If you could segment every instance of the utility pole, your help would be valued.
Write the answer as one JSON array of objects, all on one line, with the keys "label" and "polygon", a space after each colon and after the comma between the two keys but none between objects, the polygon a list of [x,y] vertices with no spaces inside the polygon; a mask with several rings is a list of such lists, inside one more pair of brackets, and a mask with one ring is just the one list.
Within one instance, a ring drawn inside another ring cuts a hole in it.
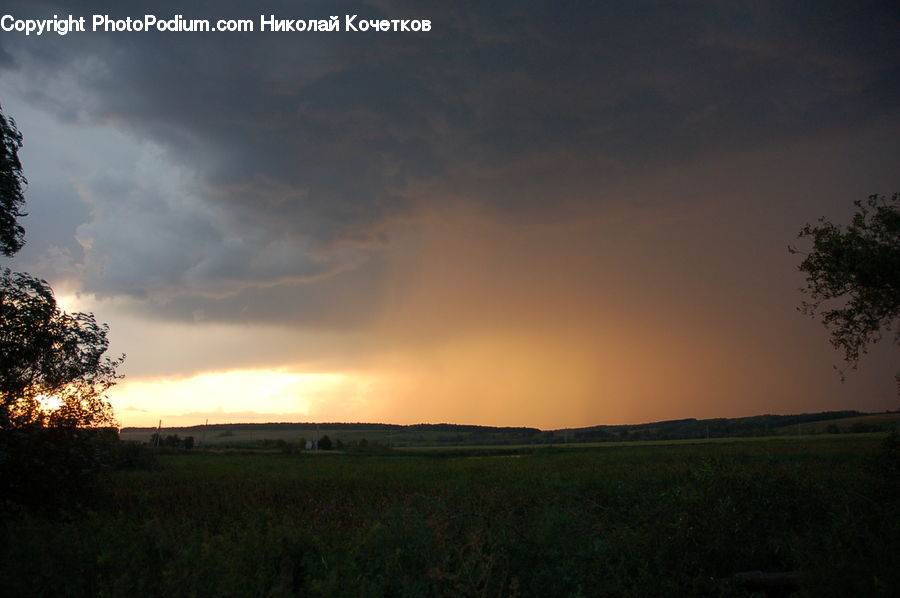
[{"label": "utility pole", "polygon": [[156,436],[156,447],[160,447],[161,437],[161,418],[158,423],[158,426]]}]

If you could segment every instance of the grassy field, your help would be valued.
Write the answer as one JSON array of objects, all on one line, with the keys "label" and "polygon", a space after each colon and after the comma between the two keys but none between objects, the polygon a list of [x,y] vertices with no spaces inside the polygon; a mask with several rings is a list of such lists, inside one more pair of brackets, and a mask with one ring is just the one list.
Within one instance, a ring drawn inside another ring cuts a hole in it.
[{"label": "grassy field", "polygon": [[0,573],[4,596],[455,596],[751,596],[735,582],[734,573],[753,570],[798,572],[802,596],[888,596],[897,594],[900,529],[897,450],[884,449],[884,435],[823,435],[814,437],[589,446],[407,450],[381,455],[323,453],[290,455],[195,452],[159,455],[159,469],[112,471],[103,491],[90,506],[59,518],[5,506]]}]

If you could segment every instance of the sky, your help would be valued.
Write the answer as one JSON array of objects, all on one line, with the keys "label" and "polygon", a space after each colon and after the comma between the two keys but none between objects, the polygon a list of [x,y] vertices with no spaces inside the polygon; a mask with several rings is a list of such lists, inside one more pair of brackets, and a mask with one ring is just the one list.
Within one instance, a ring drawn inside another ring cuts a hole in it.
[{"label": "sky", "polygon": [[[85,16],[89,30],[65,35],[0,32],[0,104],[25,136],[20,156],[27,179],[26,249],[4,264],[47,278],[65,310],[91,312],[110,325],[111,355],[126,354],[122,381],[108,394],[122,426],[281,421],[444,422],[550,428],[845,409],[896,410],[898,346],[887,336],[842,383],[833,366],[842,364],[821,324],[797,312],[804,280],[787,248],[803,225],[822,216],[846,223],[857,199],[900,191],[900,16],[893,2],[529,2],[277,1],[157,2],[5,2],[2,12],[17,19]],[[93,16],[254,20],[254,33],[91,32]],[[341,32],[259,32],[260,14],[285,19],[340,19]],[[430,32],[345,31],[345,17],[430,20]]]}]

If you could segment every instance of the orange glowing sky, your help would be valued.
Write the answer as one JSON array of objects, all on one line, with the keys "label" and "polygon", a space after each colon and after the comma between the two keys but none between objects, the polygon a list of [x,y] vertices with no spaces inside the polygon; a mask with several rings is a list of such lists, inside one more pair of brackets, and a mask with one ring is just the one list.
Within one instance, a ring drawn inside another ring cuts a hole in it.
[{"label": "orange glowing sky", "polygon": [[[822,216],[846,222],[854,199],[898,190],[897,34],[888,15],[851,13],[823,22],[813,10],[784,11],[777,1],[751,8],[650,6],[637,13],[597,4],[548,20],[539,3],[430,5],[434,34],[206,37],[95,35],[0,40],[0,103],[23,132],[29,243],[13,265],[49,279],[65,309],[91,311],[110,325],[111,353],[126,353],[125,378],[109,395],[123,426],[275,421],[445,422],[554,428],[662,420],[848,409],[895,410],[897,347],[885,338],[842,384],[831,366],[840,362],[820,324],[797,313],[803,280],[786,248],[804,224]],[[405,2],[376,2],[365,9],[394,17],[413,9]],[[305,11],[329,11],[329,4],[312,2]]]}]

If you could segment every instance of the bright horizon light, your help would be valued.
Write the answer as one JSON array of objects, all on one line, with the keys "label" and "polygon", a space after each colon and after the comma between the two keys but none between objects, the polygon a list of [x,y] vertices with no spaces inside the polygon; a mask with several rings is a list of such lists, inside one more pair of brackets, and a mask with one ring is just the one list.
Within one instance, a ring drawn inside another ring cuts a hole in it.
[{"label": "bright horizon light", "polygon": [[58,410],[63,404],[62,400],[56,396],[50,396],[41,394],[36,397],[41,410],[48,413]]},{"label": "bright horizon light", "polygon": [[255,369],[203,373],[188,377],[126,380],[110,390],[109,397],[121,426],[155,426],[159,419],[176,420],[186,425],[202,424],[207,417],[211,423],[231,423],[236,414],[258,412],[262,415],[309,416],[319,403],[346,396],[350,401],[362,398],[367,392],[366,384],[350,376],[338,373],[298,373],[280,369]]}]

